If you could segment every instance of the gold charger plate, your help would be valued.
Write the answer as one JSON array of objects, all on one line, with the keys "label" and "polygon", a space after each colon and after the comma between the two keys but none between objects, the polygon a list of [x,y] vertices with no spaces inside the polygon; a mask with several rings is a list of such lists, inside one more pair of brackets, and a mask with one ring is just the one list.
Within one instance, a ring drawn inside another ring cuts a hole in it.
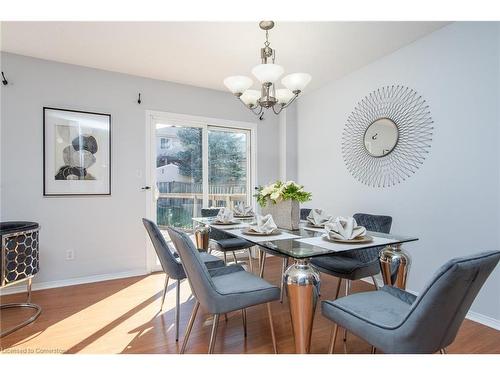
[{"label": "gold charger plate", "polygon": [[234,215],[235,218],[252,218],[255,216],[253,215]]},{"label": "gold charger plate", "polygon": [[242,224],[238,221],[236,221],[228,222],[226,223],[215,220],[211,223],[217,225],[229,225]]},{"label": "gold charger plate", "polygon": [[327,234],[322,235],[322,237],[324,240],[332,242],[345,243],[367,243],[373,241],[373,237],[368,235],[362,236],[363,237],[358,237],[354,239],[348,240],[334,239],[330,239]]},{"label": "gold charger plate", "polygon": [[282,233],[281,231],[277,229],[273,231],[273,232],[269,234],[256,232],[251,230],[249,229],[251,228],[246,228],[241,230],[242,233],[247,235],[264,236],[271,236],[278,235]]},{"label": "gold charger plate", "polygon": [[309,222],[307,222],[306,225],[306,227],[315,228],[324,228],[325,226],[325,224],[315,225]]}]

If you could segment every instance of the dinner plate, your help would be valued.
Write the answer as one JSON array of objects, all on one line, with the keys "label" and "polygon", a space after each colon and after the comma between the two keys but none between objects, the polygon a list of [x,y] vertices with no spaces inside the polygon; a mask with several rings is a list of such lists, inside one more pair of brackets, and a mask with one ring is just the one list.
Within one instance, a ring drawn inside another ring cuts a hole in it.
[{"label": "dinner plate", "polygon": [[309,222],[307,222],[306,226],[313,228],[324,228],[325,226],[325,224],[316,225]]},{"label": "dinner plate", "polygon": [[325,234],[321,236],[324,240],[332,242],[345,243],[367,243],[373,241],[373,237],[367,235],[360,237],[355,238],[350,240],[332,239],[326,234]]},{"label": "dinner plate", "polygon": [[241,230],[242,233],[247,235],[264,236],[270,236],[277,235],[281,234],[281,231],[277,229],[276,229],[271,233],[269,234],[256,232],[252,230],[249,229],[251,228],[246,228]]},{"label": "dinner plate", "polygon": [[231,225],[240,224],[240,222],[238,221],[226,222],[222,222],[215,220],[211,223],[217,225]]}]

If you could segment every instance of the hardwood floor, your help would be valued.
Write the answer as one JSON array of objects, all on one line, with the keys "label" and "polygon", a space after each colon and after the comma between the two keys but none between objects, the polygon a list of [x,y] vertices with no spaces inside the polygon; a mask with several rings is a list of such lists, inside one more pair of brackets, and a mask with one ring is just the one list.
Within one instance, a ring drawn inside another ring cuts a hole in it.
[{"label": "hardwood floor", "polygon": [[[174,323],[175,283],[170,283],[163,311],[158,313],[165,274],[159,273],[141,277],[137,277],[38,291],[33,292],[33,302],[43,306],[42,316],[32,324],[0,340],[0,351],[7,353],[178,353],[194,302],[187,281],[181,283],[180,341],[176,344]],[[266,308],[263,304],[247,309],[248,337],[244,338],[241,312],[228,314],[228,322],[221,318],[215,349],[215,353],[273,353]],[[448,353],[500,353],[500,331],[466,320],[463,324],[455,341],[448,349]],[[279,353],[294,353],[294,346],[286,297],[284,303],[272,302],[272,308]],[[200,308],[187,348],[186,353],[207,353],[212,318]],[[318,304],[313,331],[311,353],[327,353],[332,323],[322,317]],[[266,266],[265,278],[278,285],[280,269],[280,260],[269,256]],[[351,334],[348,338],[348,353],[370,354],[370,345]],[[334,295],[337,279],[322,274],[322,299],[330,298]],[[29,312],[3,310],[1,319],[3,328],[13,324]],[[360,281],[353,283],[353,292],[371,290],[374,286]],[[25,294],[2,296],[2,303],[24,300]],[[335,349],[338,354],[343,351],[341,338]]]}]

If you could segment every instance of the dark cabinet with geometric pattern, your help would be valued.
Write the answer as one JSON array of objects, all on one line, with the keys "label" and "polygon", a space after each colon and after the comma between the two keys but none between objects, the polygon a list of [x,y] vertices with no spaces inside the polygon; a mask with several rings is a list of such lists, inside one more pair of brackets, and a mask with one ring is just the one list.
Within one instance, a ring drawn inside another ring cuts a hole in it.
[{"label": "dark cabinet with geometric pattern", "polygon": [[15,303],[1,304],[0,309],[27,308],[34,310],[33,315],[16,326],[6,329],[1,328],[0,337],[3,337],[31,323],[40,315],[41,309],[38,305],[31,303],[31,294],[32,278],[39,272],[39,227],[38,223],[30,222],[13,221],[0,223],[1,252],[0,269],[0,288],[25,281],[27,282],[27,302],[23,303]]}]

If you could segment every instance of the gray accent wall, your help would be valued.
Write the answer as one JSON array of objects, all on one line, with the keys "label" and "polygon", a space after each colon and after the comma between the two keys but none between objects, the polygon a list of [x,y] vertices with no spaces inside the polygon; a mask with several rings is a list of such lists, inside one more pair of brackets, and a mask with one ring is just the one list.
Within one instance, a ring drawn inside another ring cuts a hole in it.
[{"label": "gray accent wall", "polygon": [[[413,257],[408,288],[416,292],[421,291],[438,267],[451,258],[500,248],[500,157],[500,94],[500,36],[499,23],[458,22],[445,27],[343,78],[305,95],[298,104],[298,178],[314,194],[309,206],[326,208],[332,215],[351,215],[356,212],[363,212],[393,216],[392,232],[418,236],[421,240],[404,246]],[[405,85],[414,89],[427,100],[435,123],[434,139],[427,159],[417,172],[404,182],[391,188],[373,188],[362,184],[351,176],[344,163],[341,151],[342,132],[347,118],[356,105],[363,97],[379,87],[393,84]],[[471,310],[476,319],[490,323],[500,329],[500,268],[498,266],[483,288]]]},{"label": "gray accent wall", "polygon": [[[275,115],[268,115],[266,121],[259,121],[229,93],[54,62],[6,53],[1,54],[1,67],[10,82],[1,88],[1,220],[26,220],[40,222],[40,260],[41,270],[35,282],[55,285],[62,280],[144,272],[146,268],[145,246],[146,236],[141,220],[146,214],[146,194],[140,189],[145,183],[145,110],[152,110],[258,123],[257,140],[257,184],[269,183],[279,177],[278,120]],[[112,195],[108,197],[42,197],[42,108],[45,106],[112,114]],[[65,261],[66,251],[72,249],[75,253],[75,260]],[[138,92],[142,92],[142,105],[136,104]],[[200,68],[205,64],[200,59]]]}]

